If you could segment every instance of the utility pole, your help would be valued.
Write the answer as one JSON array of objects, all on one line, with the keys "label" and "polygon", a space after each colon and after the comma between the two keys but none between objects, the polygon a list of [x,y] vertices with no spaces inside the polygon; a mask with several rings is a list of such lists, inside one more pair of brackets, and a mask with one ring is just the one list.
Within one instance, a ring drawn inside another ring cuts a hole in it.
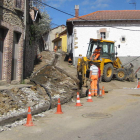
[{"label": "utility pole", "polygon": [[136,9],[136,2],[132,3],[128,3],[130,4],[134,4],[135,6],[135,11]]}]

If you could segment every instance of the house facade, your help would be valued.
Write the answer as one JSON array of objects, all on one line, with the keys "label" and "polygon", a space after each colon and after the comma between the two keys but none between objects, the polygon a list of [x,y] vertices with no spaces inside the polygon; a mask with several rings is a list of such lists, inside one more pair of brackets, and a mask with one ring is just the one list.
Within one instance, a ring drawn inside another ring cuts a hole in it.
[{"label": "house facade", "polygon": [[[115,41],[116,50],[118,53],[117,57],[118,56],[121,60],[123,64],[125,64],[131,61],[134,65],[136,70],[140,65],[140,57],[139,59],[140,53],[140,45],[139,47],[140,41],[139,37],[140,35],[140,10],[110,10],[106,11],[99,11],[88,14],[83,16],[75,15],[75,18],[68,19],[66,23],[67,23],[68,37],[68,51],[73,53],[73,65],[77,65],[77,60],[79,56],[79,54],[82,54],[82,56],[86,56],[88,45],[90,38],[99,39],[103,39],[108,40]],[[75,13],[77,14],[79,9],[78,9],[76,5],[75,9]],[[116,47],[120,44],[120,48]]]},{"label": "house facade", "polygon": [[23,63],[23,50],[24,30],[24,19],[25,3],[26,5],[25,0],[1,0],[0,3],[0,81],[6,83],[10,83],[13,81],[17,81],[15,82],[20,83],[22,79]]},{"label": "house facade", "polygon": [[57,51],[62,52],[67,52],[67,30],[65,30],[59,34],[58,37],[56,37],[52,42],[55,44],[53,45],[57,47]]},{"label": "house facade", "polygon": [[48,32],[44,34],[43,38],[45,43],[45,50],[53,51],[54,49],[54,45],[55,47],[54,42],[52,42],[55,38],[59,37],[59,34],[65,30],[66,30],[66,26],[65,25],[61,25],[57,27],[52,29]]}]

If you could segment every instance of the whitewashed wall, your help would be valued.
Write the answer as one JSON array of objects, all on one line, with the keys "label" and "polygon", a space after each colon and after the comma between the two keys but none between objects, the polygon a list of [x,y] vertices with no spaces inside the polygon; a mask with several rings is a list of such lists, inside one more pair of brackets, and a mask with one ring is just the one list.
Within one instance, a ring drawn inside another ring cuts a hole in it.
[{"label": "whitewashed wall", "polygon": [[[133,30],[140,30],[140,27],[132,26],[123,27],[121,26],[115,27],[117,28],[105,27],[74,27],[73,32],[74,33],[70,36],[68,36],[68,48],[72,42],[73,52],[73,65],[77,66],[77,62],[79,54],[82,54],[82,56],[86,56],[88,45],[90,38],[94,38],[96,39],[98,38],[98,34],[97,32],[102,28],[106,28],[108,33],[106,40],[110,40],[115,41],[115,46],[121,45],[120,46],[120,48],[117,48],[118,55],[121,60],[123,64],[125,64],[132,61],[134,68],[135,72],[136,70],[140,65],[140,58],[139,58],[134,61],[133,61],[136,57],[140,56],[140,31],[130,31]],[[121,40],[122,36],[124,36],[126,40],[125,43],[122,43]],[[122,28],[122,29],[116,29],[118,28]],[[126,30],[124,29],[128,29],[130,30]]]},{"label": "whitewashed wall", "polygon": [[[134,27],[130,26],[132,27],[122,27],[120,28],[126,29],[131,29],[129,30],[125,30],[119,29],[108,27],[77,27],[73,28],[76,29],[76,37],[79,39],[74,41],[78,43],[74,46],[78,46],[78,48],[74,49],[75,53],[75,57],[78,57],[80,53],[81,54],[84,56],[86,56],[88,45],[89,40],[90,38],[94,38],[97,39],[97,31],[101,29],[102,28],[106,28],[109,33],[109,35],[107,39],[105,40],[110,40],[115,41],[115,46],[120,45],[120,48],[117,49],[118,55],[119,56],[140,56],[140,31],[129,31],[132,30],[140,30],[140,27]],[[121,37],[124,36],[126,40],[125,43],[122,43],[121,41]],[[119,28],[121,27],[117,27]]]},{"label": "whitewashed wall", "polygon": [[51,46],[50,41],[50,34],[48,33],[46,33],[43,37],[45,44],[45,50],[50,50],[50,44]]},{"label": "whitewashed wall", "polygon": [[73,45],[73,38],[74,40],[73,35],[71,35],[67,34],[67,52],[70,53],[72,45]]}]

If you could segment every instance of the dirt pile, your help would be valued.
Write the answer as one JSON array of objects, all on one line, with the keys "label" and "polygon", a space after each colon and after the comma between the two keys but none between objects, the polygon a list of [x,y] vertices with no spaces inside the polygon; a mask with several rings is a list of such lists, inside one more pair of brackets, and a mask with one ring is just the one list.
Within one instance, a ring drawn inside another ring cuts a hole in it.
[{"label": "dirt pile", "polygon": [[[27,114],[27,107],[30,106],[32,110],[32,114],[37,114],[54,107],[57,106],[57,101],[60,96],[61,102],[62,104],[67,102],[71,100],[71,98],[76,97],[76,91],[78,88],[76,81],[67,74],[67,72],[62,69],[55,67],[58,58],[62,56],[60,55],[62,54],[56,55],[52,52],[44,52],[42,53],[43,59],[41,63],[35,66],[35,68],[36,69],[33,73],[31,77],[31,81],[33,82],[29,83],[34,85],[31,87],[16,88],[16,86],[10,90],[1,90],[0,93],[0,123],[2,126],[6,124],[15,122],[16,120],[20,120],[21,118],[25,118]],[[0,129],[3,130],[3,128]]]},{"label": "dirt pile", "polygon": [[43,51],[42,53],[41,51],[42,59],[41,61],[37,61],[39,62],[34,66],[34,70],[33,73],[37,72],[39,70],[46,65],[50,64],[51,65],[52,64],[55,57],[55,53],[53,52],[47,51]]}]

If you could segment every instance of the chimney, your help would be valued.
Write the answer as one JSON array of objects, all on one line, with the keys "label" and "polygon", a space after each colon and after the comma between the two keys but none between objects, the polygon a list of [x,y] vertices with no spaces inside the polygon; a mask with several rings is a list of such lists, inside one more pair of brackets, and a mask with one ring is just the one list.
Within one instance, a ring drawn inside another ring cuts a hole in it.
[{"label": "chimney", "polygon": [[79,17],[79,5],[75,5],[75,17]]}]

